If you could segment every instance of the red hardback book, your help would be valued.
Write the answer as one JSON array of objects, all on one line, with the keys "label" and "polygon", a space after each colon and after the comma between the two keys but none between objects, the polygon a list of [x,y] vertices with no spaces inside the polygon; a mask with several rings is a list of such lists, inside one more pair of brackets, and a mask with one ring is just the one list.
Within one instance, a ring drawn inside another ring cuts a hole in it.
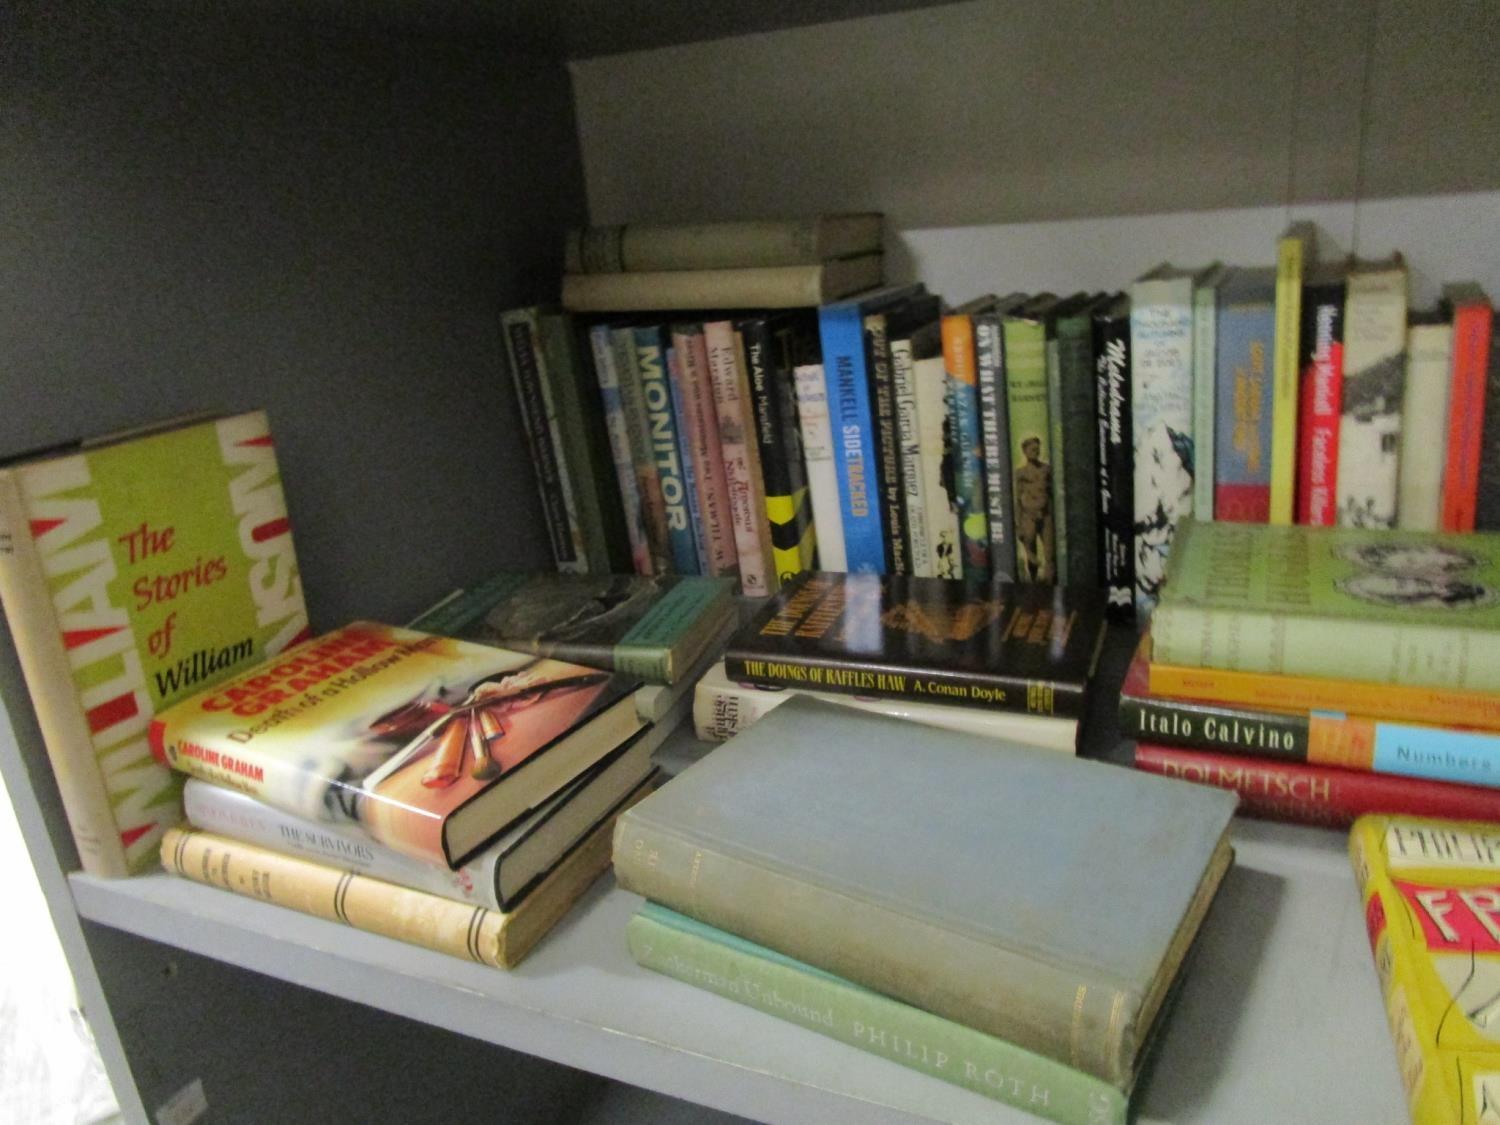
[{"label": "red hardback book", "polygon": [[1467,532],[1475,529],[1478,480],[1482,448],[1487,373],[1492,329],[1491,301],[1473,283],[1446,287],[1445,299],[1453,311],[1452,362],[1447,453],[1442,490],[1441,529],[1450,532]]},{"label": "red hardback book", "polygon": [[1265,819],[1343,828],[1365,813],[1390,813],[1500,822],[1500,789],[1229,755],[1214,752],[1137,743],[1133,762],[1138,769],[1238,792],[1241,813]]}]

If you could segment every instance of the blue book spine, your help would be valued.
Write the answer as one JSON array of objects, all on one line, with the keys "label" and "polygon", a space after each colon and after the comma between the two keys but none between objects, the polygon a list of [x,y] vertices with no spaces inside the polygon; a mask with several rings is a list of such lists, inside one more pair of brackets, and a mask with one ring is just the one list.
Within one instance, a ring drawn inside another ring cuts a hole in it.
[{"label": "blue book spine", "polygon": [[[676,435],[683,487],[685,494],[692,548],[691,565],[678,572],[689,575],[704,575],[709,573],[709,565],[704,541],[696,482],[696,473],[685,427],[678,427]],[[674,418],[683,418],[685,409],[681,394],[680,377],[667,379]],[[674,349],[667,347],[665,352],[668,375],[677,361]],[[672,540],[675,561],[677,557],[677,540],[675,535]],[[685,554],[682,561],[688,561]]]},{"label": "blue book spine", "polygon": [[1377,772],[1500,788],[1500,734],[1480,731],[1455,730],[1380,722],[1375,724],[1371,768]]},{"label": "blue book spine", "polygon": [[1216,408],[1214,448],[1214,518],[1220,521],[1266,523],[1270,514],[1272,410],[1271,406],[1275,326],[1274,277],[1271,271],[1245,270],[1239,271],[1220,288],[1216,337]]},{"label": "blue book spine", "polygon": [[690,505],[697,495],[687,480],[683,443],[677,426],[672,381],[668,378],[660,331],[652,327],[634,329],[637,362],[649,425],[651,452],[659,475],[666,513],[668,536],[674,572],[685,575],[701,574]]},{"label": "blue book spine", "polygon": [[852,573],[885,573],[884,531],[878,499],[879,492],[876,460],[873,454],[874,424],[865,351],[862,308],[859,302],[826,305],[819,309],[819,330],[822,347],[848,569]]}]

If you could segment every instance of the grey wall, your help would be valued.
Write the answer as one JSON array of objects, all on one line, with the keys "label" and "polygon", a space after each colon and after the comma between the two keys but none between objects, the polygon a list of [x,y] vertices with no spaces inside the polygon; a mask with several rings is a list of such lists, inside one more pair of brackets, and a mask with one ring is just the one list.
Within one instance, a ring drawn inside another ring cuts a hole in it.
[{"label": "grey wall", "polygon": [[1492,190],[1500,186],[1500,72],[1492,58],[1500,33],[1500,5],[1491,0],[1136,0],[1131,3],[984,1],[583,61],[572,64],[592,221],[700,219],[858,209],[884,210],[897,230],[1228,208],[1335,199]]},{"label": "grey wall", "polygon": [[582,180],[567,76],[558,62],[508,54],[499,34],[378,31],[302,21],[299,5],[100,5],[25,2],[0,8],[0,455],[195,410],[270,409],[314,626],[325,629],[357,615],[399,621],[448,589],[501,566],[543,562],[540,510],[499,352],[497,310],[555,294],[561,228],[584,215]]}]

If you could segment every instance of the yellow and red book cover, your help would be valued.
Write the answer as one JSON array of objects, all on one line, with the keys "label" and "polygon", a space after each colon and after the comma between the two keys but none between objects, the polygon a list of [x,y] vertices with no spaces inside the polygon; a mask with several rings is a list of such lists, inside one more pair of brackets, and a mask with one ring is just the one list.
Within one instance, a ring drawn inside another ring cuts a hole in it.
[{"label": "yellow and red book cover", "polygon": [[[639,727],[630,695],[636,682],[582,665],[361,621],[308,642],[159,714],[150,726],[151,749],[162,762],[185,773],[233,788],[300,817],[328,823],[356,823],[382,844],[415,857],[455,867],[506,826],[518,815],[550,795]],[[575,744],[552,761],[547,754],[607,712],[594,744]],[[504,786],[532,794],[519,809],[490,795]]]},{"label": "yellow and red book cover", "polygon": [[1367,925],[1413,1121],[1418,1125],[1500,1121],[1500,826],[1475,822],[1386,816],[1364,816],[1355,823],[1350,840],[1351,855],[1361,887]]}]

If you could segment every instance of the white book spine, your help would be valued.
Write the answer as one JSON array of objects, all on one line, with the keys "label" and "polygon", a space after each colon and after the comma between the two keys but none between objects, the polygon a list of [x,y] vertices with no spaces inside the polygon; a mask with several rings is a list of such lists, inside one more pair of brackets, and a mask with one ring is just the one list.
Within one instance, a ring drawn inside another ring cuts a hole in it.
[{"label": "white book spine", "polygon": [[1195,520],[1202,521],[1213,519],[1215,480],[1216,370],[1217,284],[1212,280],[1207,284],[1198,286],[1193,293],[1193,389],[1194,481],[1193,512]]},{"label": "white book spine", "polygon": [[809,491],[811,496],[820,570],[842,572],[847,571],[847,559],[843,533],[835,456],[823,369],[820,363],[796,367],[794,373],[804,457]]},{"label": "white book spine", "polygon": [[709,364],[709,372],[717,415],[723,467],[728,488],[731,524],[738,558],[742,593],[748,596],[766,596],[770,591],[769,576],[760,528],[764,508],[763,501],[758,503],[754,468],[751,464],[749,448],[756,438],[748,422],[751,406],[740,398],[735,337],[730,321],[705,323],[704,336]]},{"label": "white book spine", "polygon": [[491,848],[454,871],[403,855],[377,842],[353,825],[320,824],[268,806],[245,794],[197,779],[189,779],[184,788],[184,805],[187,819],[194,827],[286,854],[298,855],[398,885],[499,912],[495,871],[498,854]]},{"label": "white book spine", "polygon": [[906,506],[908,540],[913,574],[920,577],[935,576],[929,537],[921,472],[920,441],[920,425],[916,396],[911,341],[908,337],[890,342],[893,385],[903,486]]},{"label": "white book spine", "polygon": [[951,490],[952,469],[945,483],[943,470],[946,451],[944,428],[948,410],[945,373],[942,356],[938,355],[917,360],[912,364],[919,437],[919,452],[929,548],[935,577],[954,579],[962,577],[959,547],[960,530],[957,510]]},{"label": "white book spine", "polygon": [[1435,531],[1441,530],[1442,482],[1446,459],[1448,408],[1451,385],[1451,356],[1452,326],[1447,324],[1421,324],[1410,327],[1407,339],[1407,359],[1398,485],[1397,526],[1404,530]]},{"label": "white book spine", "polygon": [[805,692],[794,689],[773,689],[738,683],[726,677],[723,662],[716,663],[695,687],[693,711],[695,732],[704,741],[723,741],[743,731],[789,699],[799,694],[848,708],[895,717],[943,729],[992,737],[1071,754],[1076,750],[1077,724],[1074,720],[886,698],[867,698],[830,693]]},{"label": "white book spine", "polygon": [[1399,269],[1354,272],[1348,279],[1344,329],[1344,385],[1337,474],[1338,523],[1347,527],[1395,527],[1399,474],[1399,452],[1402,421],[1406,319],[1406,274]]},{"label": "white book spine", "polygon": [[610,328],[606,325],[596,325],[589,332],[596,376],[599,384],[610,446],[622,502],[634,569],[638,574],[650,575],[652,571],[650,549],[645,533],[640,492],[638,487],[627,421],[622,404],[618,374]]}]

